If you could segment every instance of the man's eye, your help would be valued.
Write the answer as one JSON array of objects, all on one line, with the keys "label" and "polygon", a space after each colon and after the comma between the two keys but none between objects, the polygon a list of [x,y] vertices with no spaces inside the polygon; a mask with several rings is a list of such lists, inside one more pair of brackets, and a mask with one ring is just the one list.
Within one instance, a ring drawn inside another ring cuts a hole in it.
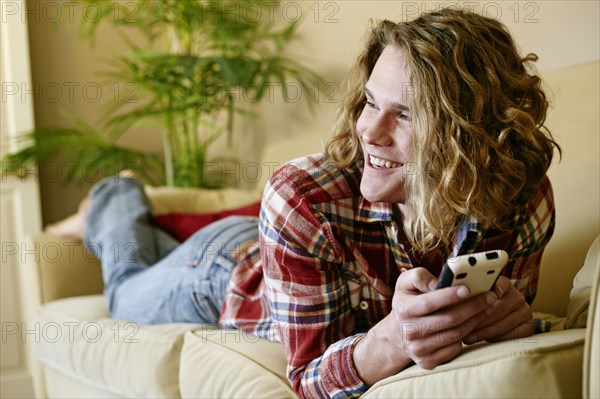
[{"label": "man's eye", "polygon": [[366,104],[369,108],[376,109],[377,109],[376,105],[371,101],[367,100],[366,99]]}]

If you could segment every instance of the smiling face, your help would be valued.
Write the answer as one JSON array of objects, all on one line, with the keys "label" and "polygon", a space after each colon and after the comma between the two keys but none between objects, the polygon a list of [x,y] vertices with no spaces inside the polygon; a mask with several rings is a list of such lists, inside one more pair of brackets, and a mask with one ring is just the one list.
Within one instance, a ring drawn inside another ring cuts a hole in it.
[{"label": "smiling face", "polygon": [[411,131],[410,112],[408,108],[408,98],[410,89],[409,78],[406,70],[404,52],[396,47],[388,46],[384,50],[376,63],[365,88],[366,104],[360,116],[357,121],[356,128],[363,152],[364,158],[364,169],[360,187],[362,195],[371,202],[382,202],[403,203],[405,197],[404,186],[405,178],[411,157]]}]

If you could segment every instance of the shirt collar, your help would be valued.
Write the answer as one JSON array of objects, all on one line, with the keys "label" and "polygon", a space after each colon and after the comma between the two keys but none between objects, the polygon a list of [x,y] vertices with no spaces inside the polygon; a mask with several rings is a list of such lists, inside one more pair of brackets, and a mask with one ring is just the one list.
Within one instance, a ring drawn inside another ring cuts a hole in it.
[{"label": "shirt collar", "polygon": [[486,227],[481,223],[475,217],[464,214],[460,221],[454,238],[453,249],[450,256],[456,256],[474,252],[483,238]]},{"label": "shirt collar", "polygon": [[394,209],[393,204],[384,202],[371,202],[361,196],[359,200],[357,216],[357,220],[364,222],[382,222],[380,221],[388,222],[394,220]]},{"label": "shirt collar", "polygon": [[[451,257],[474,252],[477,247],[481,242],[487,228],[484,224],[479,222],[475,216],[463,215],[460,220],[454,236],[452,247]],[[394,204],[386,202],[370,202],[361,195],[359,201],[357,212],[357,220],[364,222],[390,222],[395,220]],[[362,165],[359,165],[358,172],[362,174]]]},{"label": "shirt collar", "polygon": [[[482,241],[486,227],[484,224],[480,223],[476,217],[467,215],[463,215],[460,220],[454,236],[451,255],[452,257],[464,254],[473,253]],[[357,219],[364,222],[389,222],[394,220],[394,207],[392,203],[378,202],[371,202],[362,197],[359,199]]]}]

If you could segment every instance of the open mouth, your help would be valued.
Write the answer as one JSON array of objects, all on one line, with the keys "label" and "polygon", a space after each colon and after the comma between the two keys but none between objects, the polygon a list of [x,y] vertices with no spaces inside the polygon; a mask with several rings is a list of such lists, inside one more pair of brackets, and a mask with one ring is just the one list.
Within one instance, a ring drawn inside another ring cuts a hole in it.
[{"label": "open mouth", "polygon": [[397,168],[403,166],[403,163],[398,163],[378,158],[372,155],[369,155],[369,159],[370,163],[374,168],[379,169],[390,169]]}]

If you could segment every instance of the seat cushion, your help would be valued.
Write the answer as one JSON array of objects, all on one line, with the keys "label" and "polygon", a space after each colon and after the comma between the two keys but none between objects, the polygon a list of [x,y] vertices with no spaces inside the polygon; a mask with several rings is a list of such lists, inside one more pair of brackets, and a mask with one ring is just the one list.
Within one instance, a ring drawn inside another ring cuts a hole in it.
[{"label": "seat cushion", "polygon": [[[432,370],[426,370],[414,366],[375,385],[365,394],[365,398],[422,397],[581,397],[582,360],[585,332],[584,328],[541,334],[522,340],[490,344],[480,344],[469,347],[457,358]],[[272,343],[238,331],[200,330],[186,334],[181,359],[180,380],[182,397],[295,397],[285,376],[286,360],[280,344]]]},{"label": "seat cushion", "polygon": [[414,398],[418,397],[437,398],[486,398],[501,397],[505,398],[562,397],[582,397],[582,361],[585,329],[573,329],[535,335],[526,339],[490,344],[480,344],[465,348],[462,354],[449,363],[439,366],[432,370],[426,370],[413,366],[396,375],[381,381],[373,386],[363,397],[367,398],[384,398],[397,397]]},{"label": "seat cushion", "polygon": [[294,398],[295,396],[286,377],[286,359],[281,344],[267,341],[237,330],[208,330],[203,328],[186,334],[181,358],[180,377],[181,395],[185,398]]},{"label": "seat cushion", "polygon": [[[130,397],[295,397],[285,376],[286,360],[280,344],[266,341],[240,331],[222,330],[192,324],[142,325],[109,319],[103,296],[89,296],[59,300],[44,305],[36,329],[36,356],[47,366],[70,378],[119,396]],[[453,361],[429,371],[414,366],[377,384],[368,391],[365,397],[500,397],[582,397],[582,364],[585,329],[572,329],[541,334],[522,340],[470,346]]]},{"label": "seat cushion", "polygon": [[199,324],[144,325],[110,319],[104,297],[99,295],[61,299],[48,303],[42,307],[34,329],[36,336],[35,350],[37,358],[45,365],[69,377],[98,389],[110,392],[116,396],[133,397],[179,397],[179,363],[184,334],[188,331],[199,328]]}]

